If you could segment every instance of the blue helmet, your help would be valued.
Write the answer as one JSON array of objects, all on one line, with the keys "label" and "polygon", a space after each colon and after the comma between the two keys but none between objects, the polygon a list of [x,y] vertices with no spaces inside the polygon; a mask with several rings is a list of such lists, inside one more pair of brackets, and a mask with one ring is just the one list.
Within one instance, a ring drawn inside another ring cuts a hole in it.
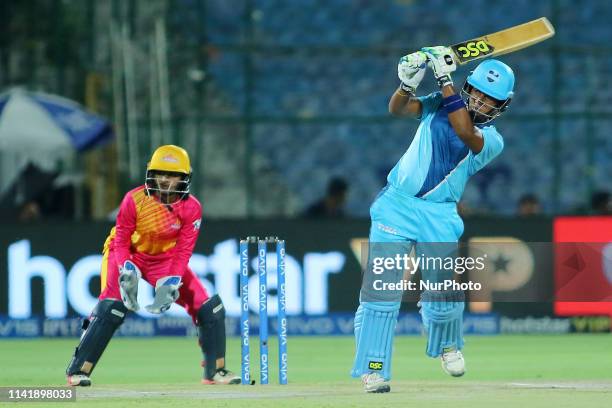
[{"label": "blue helmet", "polygon": [[[500,61],[493,59],[482,61],[467,77],[461,93],[474,123],[481,125],[489,122],[497,117],[506,110],[514,94],[513,90],[515,82],[514,74],[511,68]],[[495,106],[479,101],[480,107],[475,109],[470,107],[470,95],[473,88],[498,101]],[[481,106],[489,106],[489,113],[483,113],[479,111]]]},{"label": "blue helmet", "polygon": [[484,93],[493,98],[500,101],[504,101],[513,97],[513,90],[515,82],[515,77],[513,71],[509,66],[498,60],[490,59],[482,62],[474,69],[467,78],[467,83]]}]

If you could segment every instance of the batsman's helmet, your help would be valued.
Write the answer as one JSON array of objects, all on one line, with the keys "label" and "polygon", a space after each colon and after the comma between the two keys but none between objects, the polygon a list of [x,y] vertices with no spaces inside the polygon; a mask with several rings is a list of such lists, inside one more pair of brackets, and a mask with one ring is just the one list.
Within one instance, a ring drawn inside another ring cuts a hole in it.
[{"label": "batsman's helmet", "polygon": [[515,77],[511,68],[503,62],[493,59],[489,59],[480,63],[468,76],[463,87],[462,95],[468,106],[469,94],[473,87],[499,102],[488,114],[471,112],[473,120],[477,124],[487,123],[499,115],[506,110],[513,96],[514,92]]},{"label": "batsman's helmet", "polygon": [[[145,184],[148,195],[152,192],[158,192],[172,194],[180,194],[182,199],[188,198],[192,171],[188,154],[183,148],[173,145],[164,145],[157,148],[154,152],[147,166]],[[183,180],[172,190],[164,190],[159,187],[156,177],[159,173],[167,173],[181,176]]]}]

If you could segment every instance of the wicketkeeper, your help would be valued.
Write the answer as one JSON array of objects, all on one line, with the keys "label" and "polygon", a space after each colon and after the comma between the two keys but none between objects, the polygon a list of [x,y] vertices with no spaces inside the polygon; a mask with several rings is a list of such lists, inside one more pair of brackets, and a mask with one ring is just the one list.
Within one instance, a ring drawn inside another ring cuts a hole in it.
[{"label": "wicketkeeper", "polygon": [[169,309],[173,302],[184,307],[198,328],[199,342],[204,358],[203,384],[240,384],[240,377],[225,369],[226,336],[225,331],[225,310],[219,295],[210,296],[188,264],[200,231],[202,211],[199,201],[189,193],[192,170],[187,152],[178,146],[164,145],[155,150],[147,167],[145,184],[130,191],[124,196],[116,221],[104,245],[101,273],[101,292],[98,303],[89,318],[84,320],[82,336],[66,371],[68,384],[74,386],[89,386],[91,374],[114,333],[124,320],[128,311],[139,311],[137,295],[139,279],[143,279],[156,288],[154,302],[144,307],[151,313],[159,314]]},{"label": "wicketkeeper", "polygon": [[[420,124],[408,149],[388,175],[388,183],[371,206],[370,257],[393,256],[395,251],[407,255],[416,244],[417,256],[445,255],[454,251],[464,227],[456,208],[468,179],[494,159],[503,149],[503,140],[492,121],[506,110],[512,98],[515,79],[512,69],[498,60],[490,59],[479,64],[467,78],[460,94],[455,91],[451,75],[456,68],[450,47],[427,47],[401,58],[398,65],[399,87],[392,95],[389,104],[390,114],[420,119]],[[366,392],[388,392],[390,387],[393,338],[403,291],[377,293],[368,289],[373,277],[366,271],[355,321],[356,352],[351,376],[361,377]],[[444,371],[453,376],[462,376],[465,371],[462,319],[464,301],[462,291],[424,291],[420,302],[422,319],[428,336],[426,354],[433,358],[440,358]],[[415,96],[416,90],[425,74],[427,66],[431,68],[441,91],[419,97]],[[428,270],[423,272],[423,279],[433,283],[453,278],[453,271]],[[402,279],[403,270],[388,270],[387,279],[393,283]]]}]

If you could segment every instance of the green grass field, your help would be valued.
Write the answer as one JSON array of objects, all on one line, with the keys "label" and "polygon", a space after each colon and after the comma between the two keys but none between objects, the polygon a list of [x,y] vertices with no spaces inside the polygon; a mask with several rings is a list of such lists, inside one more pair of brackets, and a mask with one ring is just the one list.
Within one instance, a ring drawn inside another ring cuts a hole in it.
[{"label": "green grass field", "polygon": [[[118,338],[113,340],[93,374],[93,387],[77,389],[77,403],[46,403],[53,407],[65,406],[178,407],[336,407],[359,406],[384,407],[510,407],[514,408],[549,407],[608,407],[612,398],[612,337],[608,335],[552,335],[548,336],[517,336],[467,337],[465,352],[468,372],[463,378],[451,378],[443,374],[438,361],[424,356],[424,337],[396,337],[392,387],[390,394],[364,394],[359,380],[352,380],[348,375],[352,360],[353,344],[351,337],[297,337],[289,339],[289,386],[277,386],[276,343],[271,343],[271,386],[204,386],[200,384],[199,351],[195,339],[175,338],[129,339]],[[0,386],[56,386],[64,384],[64,370],[77,339],[0,341]],[[233,337],[228,344],[228,367],[239,373],[239,341]],[[252,362],[257,364],[257,342],[255,337],[252,343]],[[254,379],[259,380],[258,365],[253,364]]]}]

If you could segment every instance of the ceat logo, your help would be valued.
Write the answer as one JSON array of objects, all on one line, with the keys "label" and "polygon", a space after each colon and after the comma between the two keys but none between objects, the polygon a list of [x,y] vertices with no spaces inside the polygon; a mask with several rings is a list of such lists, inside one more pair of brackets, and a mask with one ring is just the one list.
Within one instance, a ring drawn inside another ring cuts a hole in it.
[{"label": "ceat logo", "polygon": [[171,154],[165,155],[167,156],[162,157],[162,161],[173,163],[178,163],[178,159],[171,155]]}]

